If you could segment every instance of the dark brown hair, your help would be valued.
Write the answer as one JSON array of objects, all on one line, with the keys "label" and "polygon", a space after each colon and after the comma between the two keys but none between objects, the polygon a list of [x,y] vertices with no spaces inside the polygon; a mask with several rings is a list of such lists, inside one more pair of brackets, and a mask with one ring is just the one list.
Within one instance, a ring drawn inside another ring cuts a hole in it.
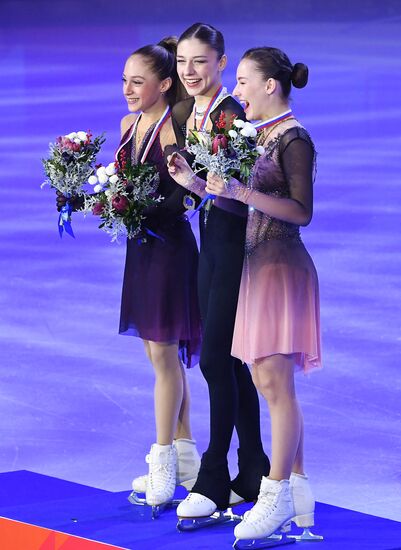
[{"label": "dark brown hair", "polygon": [[292,65],[287,55],[282,51],[276,48],[268,47],[260,47],[247,50],[241,59],[250,59],[256,63],[258,69],[262,74],[265,80],[269,78],[274,78],[280,82],[283,94],[287,98],[291,92],[291,83],[297,88],[301,88],[307,85],[308,79],[308,67],[302,63],[298,63]]},{"label": "dark brown hair", "polygon": [[195,38],[202,42],[202,43],[206,44],[216,51],[219,60],[224,55],[225,51],[225,47],[224,38],[221,32],[212,26],[208,24],[202,23],[196,23],[192,25],[182,33],[178,40],[178,44],[179,43],[186,39]]},{"label": "dark brown hair", "polygon": [[179,80],[176,69],[176,60],[177,38],[172,36],[163,39],[157,44],[147,45],[140,48],[131,54],[131,56],[138,55],[142,57],[149,66],[152,72],[157,75],[160,81],[170,77],[172,80],[172,85],[166,93],[167,100],[170,106],[187,97],[185,89]]}]

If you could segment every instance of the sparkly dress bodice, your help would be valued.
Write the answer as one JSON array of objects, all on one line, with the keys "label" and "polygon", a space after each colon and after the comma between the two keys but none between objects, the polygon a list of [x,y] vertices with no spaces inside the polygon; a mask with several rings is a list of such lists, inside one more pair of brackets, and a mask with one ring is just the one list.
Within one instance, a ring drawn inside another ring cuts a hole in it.
[{"label": "sparkly dress bodice", "polygon": [[[281,154],[284,148],[294,139],[301,139],[310,141],[313,152],[313,163],[315,162],[313,145],[305,129],[294,119],[289,119],[262,133],[258,139],[258,144],[264,147],[265,151],[255,164],[250,182],[251,188],[262,193],[282,198],[291,198],[290,187],[284,171]],[[301,242],[299,226],[272,217],[254,208],[249,207],[246,241],[246,251],[251,254],[260,243],[273,239]]]},{"label": "sparkly dress bodice", "polygon": [[[145,163],[156,166],[159,174],[159,184],[155,194],[163,197],[162,202],[147,208],[144,212],[147,224],[152,229],[159,226],[172,223],[181,218],[186,211],[186,209],[183,203],[183,199],[186,194],[186,190],[180,186],[173,180],[169,174],[159,135],[157,135],[149,151]],[[121,161],[121,151],[124,151],[125,157],[130,159],[133,165],[137,165],[140,161],[156,124],[156,123],[148,128],[139,147],[136,146],[136,128],[132,133],[132,125],[122,138],[121,143],[125,143],[121,149],[118,157]],[[131,132],[133,136],[127,141],[126,141]]]}]

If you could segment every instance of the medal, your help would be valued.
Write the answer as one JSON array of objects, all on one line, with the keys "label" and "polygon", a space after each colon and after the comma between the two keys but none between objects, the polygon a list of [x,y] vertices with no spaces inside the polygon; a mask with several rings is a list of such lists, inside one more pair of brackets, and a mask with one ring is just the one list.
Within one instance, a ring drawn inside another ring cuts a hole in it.
[{"label": "medal", "polygon": [[190,194],[186,195],[185,195],[183,199],[183,206],[188,210],[193,210],[195,209],[195,205],[196,203],[194,197]]}]

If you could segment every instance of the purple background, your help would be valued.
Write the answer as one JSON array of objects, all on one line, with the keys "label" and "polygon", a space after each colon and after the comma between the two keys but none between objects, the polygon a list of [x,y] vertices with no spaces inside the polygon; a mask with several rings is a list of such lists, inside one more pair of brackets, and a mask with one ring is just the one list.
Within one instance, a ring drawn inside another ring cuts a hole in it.
[{"label": "purple background", "polygon": [[[324,370],[309,377],[296,376],[306,424],[306,465],[318,500],[401,521],[401,434],[400,393],[401,289],[400,182],[401,112],[399,93],[401,81],[401,8],[398,1],[378,2],[291,1],[267,2],[209,1],[201,4],[188,2],[64,1],[53,2],[3,1],[0,6],[0,361],[0,471],[27,469],[110,490],[128,490],[133,476],[145,471],[144,457],[153,439],[152,371],[145,358],[140,340],[117,334],[125,246],[110,243],[108,236],[97,229],[97,219],[73,216],[76,240],[58,237],[53,192],[39,187],[44,178],[40,159],[47,155],[47,146],[57,135],[90,128],[95,135],[105,130],[108,138],[99,160],[108,164],[119,139],[119,121],[127,112],[120,81],[125,58],[137,47],[183,30],[197,19],[215,24],[225,34],[229,62],[224,83],[233,88],[236,64],[246,48],[259,45],[274,45],[286,51],[293,62],[304,61],[311,69],[309,86],[292,94],[294,111],[314,137],[318,154],[314,221],[302,234],[318,269],[321,284]],[[198,368],[189,373],[193,397],[193,431],[202,451],[208,438],[208,405],[206,387]],[[269,451],[269,425],[266,407],[262,401],[264,440]],[[235,444],[230,459],[235,474]]]}]

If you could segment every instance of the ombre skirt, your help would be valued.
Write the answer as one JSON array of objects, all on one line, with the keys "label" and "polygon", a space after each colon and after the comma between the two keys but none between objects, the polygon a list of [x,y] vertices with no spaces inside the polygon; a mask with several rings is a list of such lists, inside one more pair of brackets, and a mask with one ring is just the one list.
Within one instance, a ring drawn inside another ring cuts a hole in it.
[{"label": "ombre skirt", "polygon": [[242,275],[235,325],[232,350],[232,355],[249,364],[266,357],[277,354],[295,354],[297,368],[306,372],[321,366],[320,318],[318,277],[312,260],[300,239],[269,239],[260,243],[251,253],[246,255]]}]

